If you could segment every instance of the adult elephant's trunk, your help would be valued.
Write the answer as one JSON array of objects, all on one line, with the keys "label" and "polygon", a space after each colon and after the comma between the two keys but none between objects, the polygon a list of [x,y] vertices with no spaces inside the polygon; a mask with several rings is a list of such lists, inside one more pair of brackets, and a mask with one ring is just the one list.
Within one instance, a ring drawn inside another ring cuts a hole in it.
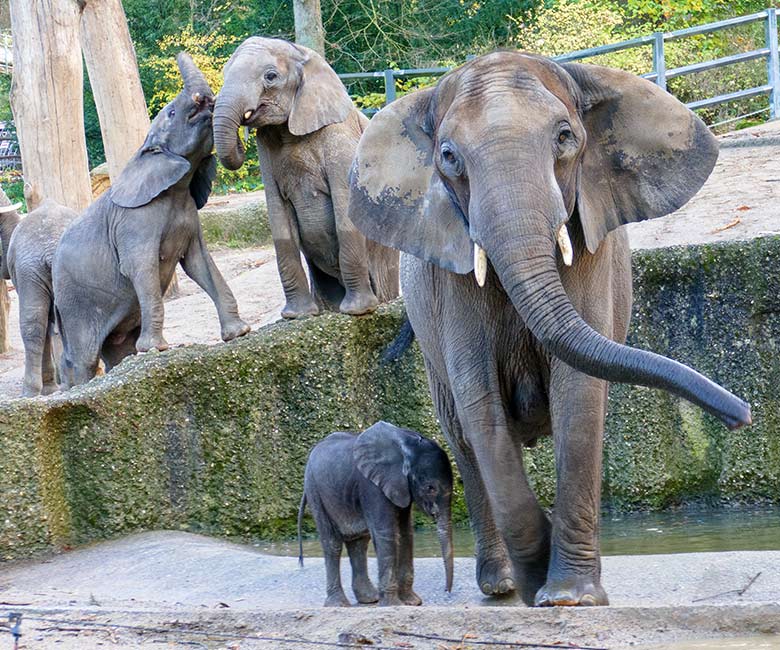
[{"label": "adult elephant's trunk", "polygon": [[243,103],[239,94],[226,93],[224,89],[218,96],[216,101],[213,120],[214,139],[219,159],[224,166],[231,170],[236,170],[243,165],[245,158],[245,149],[239,137],[238,132],[243,116]]},{"label": "adult elephant's trunk", "polygon": [[[579,371],[611,382],[637,384],[666,390],[693,402],[720,419],[731,429],[752,423],[749,405],[687,366],[662,356],[616,343],[593,330],[578,314],[568,298],[562,285],[556,262],[556,230],[566,215],[559,192],[550,192],[551,198],[538,199],[540,192],[538,187],[523,188],[485,184],[477,202],[480,207],[471,226],[473,235],[486,252],[503,286],[526,325],[549,352]],[[499,224],[488,229],[481,224]]]},{"label": "adult elephant's trunk", "polygon": [[445,569],[446,591],[451,592],[453,583],[454,565],[453,534],[452,529],[450,508],[441,511],[437,519],[437,531],[439,540]]}]

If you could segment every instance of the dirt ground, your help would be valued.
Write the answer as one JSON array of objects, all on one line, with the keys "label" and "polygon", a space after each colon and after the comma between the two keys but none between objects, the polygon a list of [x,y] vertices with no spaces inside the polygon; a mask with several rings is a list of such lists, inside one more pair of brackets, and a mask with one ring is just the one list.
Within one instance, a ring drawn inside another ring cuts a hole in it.
[{"label": "dirt ground", "polygon": [[[645,248],[750,238],[780,232],[780,120],[721,137],[721,152],[714,172],[697,196],[675,215],[629,226],[629,237],[633,248]],[[241,315],[254,329],[278,319],[284,302],[272,248],[213,251],[213,257],[235,294]],[[216,344],[220,341],[216,312],[209,298],[179,270],[181,296],[166,303],[165,335],[171,346],[198,343]],[[0,357],[0,401],[19,396],[23,375],[23,349],[19,332],[17,295],[12,290],[10,327],[12,351]],[[212,197],[209,205],[217,209],[236,206],[257,199],[257,193]]]},{"label": "dirt ground", "polygon": [[[382,608],[371,606],[330,609],[319,607],[324,597],[324,566],[322,558],[307,558],[302,569],[295,558],[264,555],[251,547],[182,532],[162,531],[137,534],[43,559],[0,566],[0,627],[10,610],[22,613],[22,649],[143,648],[228,648],[232,650],[322,647],[459,650],[507,647],[559,647],[615,650],[646,645],[707,640],[705,645],[685,646],[692,649],[739,648],[780,650],[780,604],[776,601],[780,586],[780,551],[604,557],[603,582],[611,597],[610,607],[533,609],[516,601],[483,597],[474,583],[474,558],[458,558],[453,593],[443,592],[443,569],[439,558],[415,559],[415,587],[425,606]],[[715,639],[766,635],[740,645],[716,645]],[[348,564],[342,561],[342,580],[350,597]],[[0,634],[0,648],[10,647],[9,639]],[[375,575],[376,563],[372,558],[368,569]]]}]

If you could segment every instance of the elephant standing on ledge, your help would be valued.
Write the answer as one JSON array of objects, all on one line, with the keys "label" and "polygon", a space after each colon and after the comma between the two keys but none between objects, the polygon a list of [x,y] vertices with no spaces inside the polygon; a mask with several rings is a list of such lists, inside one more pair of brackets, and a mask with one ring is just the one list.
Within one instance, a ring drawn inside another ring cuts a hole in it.
[{"label": "elephant standing on ledge", "polygon": [[[7,262],[7,272],[2,272],[2,277],[12,280],[19,299],[19,319],[21,334],[25,350],[25,370],[22,396],[26,397],[51,394],[57,390],[56,365],[61,349],[59,336],[55,332],[53,305],[52,264],[56,248],[63,232],[78,216],[78,212],[47,199],[22,220],[15,211],[0,214],[0,236],[3,240],[4,247],[3,266]],[[12,229],[12,236],[6,233]]]},{"label": "elephant standing on ledge", "polygon": [[136,152],[111,188],[97,199],[63,234],[53,261],[55,313],[64,342],[61,369],[66,388],[91,380],[101,357],[108,371],[128,355],[155,349],[163,351],[169,347],[163,335],[164,306],[162,294],[169,285],[178,264],[210,296],[217,310],[223,340],[227,341],[246,334],[250,328],[240,317],[234,296],[206,248],[197,210],[207,202],[216,170],[211,126],[214,97],[209,85],[188,54],[181,52],[176,59],[185,85],[177,97],[158,113],[141,148]]},{"label": "elephant standing on ledge", "polygon": [[[368,120],[353,105],[341,81],[324,59],[313,50],[278,39],[251,37],[241,44],[224,68],[224,85],[217,99],[214,115],[214,136],[219,160],[229,169],[238,169],[244,162],[245,152],[237,130],[243,125],[256,129],[259,155],[279,273],[287,302],[281,314],[285,319],[318,314],[321,308],[357,315],[373,311],[378,304],[398,296],[398,252],[367,240],[347,218],[348,175],[356,147]],[[302,251],[307,262],[311,284],[310,289],[300,257]]]},{"label": "elephant standing on ledge", "polygon": [[[518,590],[526,603],[540,605],[604,605],[609,601],[600,581],[599,525],[603,434],[607,400],[607,380],[662,388],[688,399],[733,428],[751,423],[750,406],[683,364],[625,345],[632,298],[630,252],[622,224],[663,216],[682,206],[704,183],[717,159],[718,145],[702,121],[662,89],[632,74],[592,65],[558,64],[545,58],[516,52],[499,52],[480,57],[443,77],[436,87],[410,93],[374,116],[360,143],[353,169],[349,217],[369,238],[405,251],[400,274],[408,315],[422,349],[436,411],[460,469],[476,543],[478,584],[486,595]],[[557,488],[552,522],[539,505],[523,469],[523,447],[550,433],[555,441]]]}]

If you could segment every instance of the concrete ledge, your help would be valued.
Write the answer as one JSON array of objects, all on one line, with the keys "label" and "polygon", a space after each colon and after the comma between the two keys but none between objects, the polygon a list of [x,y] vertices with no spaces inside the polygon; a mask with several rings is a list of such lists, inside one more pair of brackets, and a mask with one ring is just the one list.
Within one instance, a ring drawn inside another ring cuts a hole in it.
[{"label": "concrete ledge", "polygon": [[[418,349],[390,367],[379,367],[378,358],[403,321],[400,302],[361,319],[330,314],[299,322],[274,324],[230,344],[195,346],[131,358],[107,376],[64,395],[8,402],[0,408],[0,495],[0,558],[22,557],[41,550],[83,543],[141,529],[172,528],[247,538],[291,534],[308,449],[331,430],[364,428],[380,418],[433,435],[438,434]],[[780,501],[780,236],[745,242],[643,251],[634,253],[635,307],[630,343],[685,362],[752,402],[755,426],[732,433],[696,408],[663,392],[627,386],[613,386],[605,440],[604,505],[617,508],[661,508],[686,501]],[[527,454],[527,467],[542,503],[552,504],[555,482],[552,449],[548,439]],[[466,517],[461,499],[455,517]]]}]

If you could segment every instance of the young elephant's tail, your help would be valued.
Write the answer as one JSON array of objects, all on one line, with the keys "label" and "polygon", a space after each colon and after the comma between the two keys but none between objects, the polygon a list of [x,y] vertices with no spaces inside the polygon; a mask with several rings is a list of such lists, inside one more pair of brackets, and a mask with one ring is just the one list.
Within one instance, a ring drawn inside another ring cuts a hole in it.
[{"label": "young elephant's tail", "polygon": [[297,523],[297,528],[299,551],[299,555],[298,559],[300,568],[304,566],[303,557],[302,530],[302,525],[305,508],[307,501],[306,494],[304,491],[299,507]]},{"label": "young elephant's tail", "polygon": [[406,317],[397,336],[388,346],[383,354],[381,361],[381,365],[385,365],[399,359],[413,343],[415,336],[412,326],[408,317]]}]

